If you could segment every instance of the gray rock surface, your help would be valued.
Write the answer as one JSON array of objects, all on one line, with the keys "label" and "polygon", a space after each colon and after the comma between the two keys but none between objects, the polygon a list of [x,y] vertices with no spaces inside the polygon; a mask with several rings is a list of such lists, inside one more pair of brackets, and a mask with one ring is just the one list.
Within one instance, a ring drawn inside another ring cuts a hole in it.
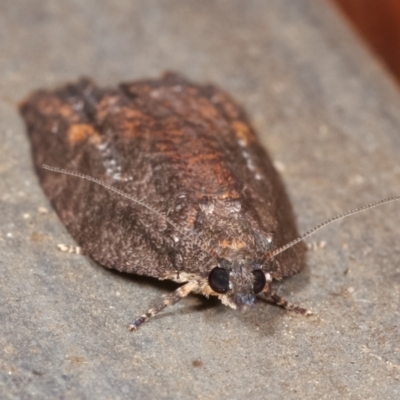
[{"label": "gray rock surface", "polygon": [[[243,399],[400,398],[400,242],[400,204],[391,204],[336,224],[309,240],[317,244],[308,253],[308,270],[282,284],[280,294],[316,312],[309,318],[293,315],[260,302],[247,313],[238,313],[216,302],[191,295],[132,334],[125,325],[176,286],[107,271],[84,257],[58,251],[57,244],[75,245],[45,199],[32,168],[27,137],[15,103],[37,87],[52,87],[86,74],[102,85],[157,75],[166,70],[178,70],[197,82],[216,82],[245,106],[259,134],[281,170],[298,217],[300,231],[304,231],[332,215],[379,198],[400,193],[400,95],[394,83],[342,21],[329,2],[312,0],[182,1],[75,0],[1,0],[0,9],[0,397],[4,399]],[[38,207],[47,207],[48,214],[40,213]]]}]

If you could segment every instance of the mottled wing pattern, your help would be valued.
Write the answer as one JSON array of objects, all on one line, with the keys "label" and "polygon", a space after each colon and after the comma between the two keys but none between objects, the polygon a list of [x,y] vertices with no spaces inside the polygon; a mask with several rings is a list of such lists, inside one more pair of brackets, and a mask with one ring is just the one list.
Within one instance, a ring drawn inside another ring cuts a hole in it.
[{"label": "mottled wing pattern", "polygon": [[[114,90],[102,90],[89,80],[83,80],[53,92],[39,91],[30,96],[20,107],[27,124],[35,165],[43,188],[66,227],[87,254],[105,266],[119,270],[161,278],[177,270],[206,276],[211,267],[216,265],[214,254],[223,255],[242,247],[254,253],[254,259],[261,258],[266,251],[286,243],[298,236],[291,207],[282,183],[270,160],[258,141],[243,111],[223,92],[215,87],[194,85],[179,76],[168,74],[161,79],[127,83]],[[156,214],[99,186],[80,179],[43,170],[42,163],[93,176],[139,199],[160,212],[181,228],[177,230]],[[279,255],[277,262],[271,264],[270,269],[276,279],[298,272],[304,266],[304,245],[299,245]],[[199,247],[191,238],[196,238],[202,243]]]},{"label": "mottled wing pattern", "polygon": [[[55,92],[38,91],[21,105],[21,111],[27,124],[35,166],[44,190],[62,221],[85,253],[103,265],[117,270],[157,277],[174,270],[168,252],[168,237],[161,235],[166,228],[166,223],[147,210],[95,184],[71,176],[56,174],[42,169],[42,164],[59,167],[89,175],[115,186],[131,195],[146,198],[146,202],[151,203],[151,198],[156,195],[150,181],[152,172],[143,157],[149,150],[149,144],[145,136],[136,138],[131,136],[125,143],[122,133],[129,120],[129,106],[124,110],[124,104],[129,105],[129,99],[125,100],[118,91],[100,91],[89,80],[82,80],[75,85],[69,85]],[[119,119],[114,123],[112,116],[115,109],[119,110]],[[124,158],[129,153],[129,159]]]},{"label": "mottled wing pattern", "polygon": [[[282,180],[265,150],[260,143],[243,109],[237,105],[231,97],[217,88],[209,87],[203,91],[218,110],[230,123],[234,137],[227,147],[227,159],[231,158],[231,166],[240,176],[240,180],[245,183],[244,188],[247,198],[251,200],[253,208],[258,211],[258,217],[265,232],[272,232],[273,244],[268,250],[279,247],[288,243],[299,236],[295,221],[296,219]],[[304,269],[306,245],[302,242],[277,256],[275,261],[271,266],[271,271],[275,279],[279,279],[293,275]],[[240,171],[237,167],[237,157],[241,157],[245,160]]]}]

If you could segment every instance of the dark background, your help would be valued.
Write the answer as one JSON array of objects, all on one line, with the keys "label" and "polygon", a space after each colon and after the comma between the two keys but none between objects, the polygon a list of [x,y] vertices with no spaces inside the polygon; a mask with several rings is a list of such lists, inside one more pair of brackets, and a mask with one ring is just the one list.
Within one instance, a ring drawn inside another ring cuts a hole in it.
[{"label": "dark background", "polygon": [[354,25],[355,28],[387,66],[400,82],[400,2],[396,0],[333,0]]}]

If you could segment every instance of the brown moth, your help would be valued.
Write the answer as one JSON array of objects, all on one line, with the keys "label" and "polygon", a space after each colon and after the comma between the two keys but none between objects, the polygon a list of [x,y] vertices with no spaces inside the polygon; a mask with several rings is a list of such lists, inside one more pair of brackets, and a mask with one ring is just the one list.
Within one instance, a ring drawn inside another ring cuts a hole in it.
[{"label": "brown moth", "polygon": [[177,74],[165,74],[160,80],[144,80],[122,84],[115,89],[100,89],[91,80],[83,79],[53,92],[37,91],[21,104],[20,110],[25,120],[32,147],[34,163],[44,191],[64,224],[86,255],[108,268],[183,283],[176,291],[164,297],[160,304],[135,320],[129,327],[133,330],[167,306],[175,303],[191,292],[217,296],[224,304],[233,308],[244,308],[255,303],[257,294],[284,308],[305,314],[307,310],[289,303],[274,292],[272,284],[301,271],[304,266],[305,246],[301,241],[318,229],[340,218],[400,198],[394,197],[354,210],[327,221],[299,238],[292,209],[283,184],[269,157],[259,142],[244,111],[224,92],[214,86],[193,84]]}]

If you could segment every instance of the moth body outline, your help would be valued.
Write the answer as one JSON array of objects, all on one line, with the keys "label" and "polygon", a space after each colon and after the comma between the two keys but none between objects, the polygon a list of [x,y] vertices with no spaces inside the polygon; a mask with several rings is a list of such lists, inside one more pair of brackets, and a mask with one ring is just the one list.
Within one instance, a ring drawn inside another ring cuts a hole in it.
[{"label": "moth body outline", "polygon": [[[191,292],[217,296],[224,304],[233,308],[245,308],[255,303],[257,295],[261,293],[282,307],[305,313],[304,309],[289,304],[273,291],[272,282],[302,271],[304,264],[305,246],[301,243],[272,258],[265,256],[299,237],[291,206],[283,184],[268,155],[259,142],[243,110],[225,92],[211,85],[197,85],[176,74],[166,74],[161,79],[145,80],[122,84],[115,89],[100,89],[92,81],[84,79],[54,91],[37,91],[21,104],[21,111],[27,124],[35,166],[43,188],[60,218],[85,253],[104,266],[122,271],[185,283],[155,308],[150,310],[130,326],[135,329],[166,306],[174,303]],[[100,187],[64,174],[60,175],[42,168],[45,164],[91,176],[143,202],[135,204],[117,197]]]}]

